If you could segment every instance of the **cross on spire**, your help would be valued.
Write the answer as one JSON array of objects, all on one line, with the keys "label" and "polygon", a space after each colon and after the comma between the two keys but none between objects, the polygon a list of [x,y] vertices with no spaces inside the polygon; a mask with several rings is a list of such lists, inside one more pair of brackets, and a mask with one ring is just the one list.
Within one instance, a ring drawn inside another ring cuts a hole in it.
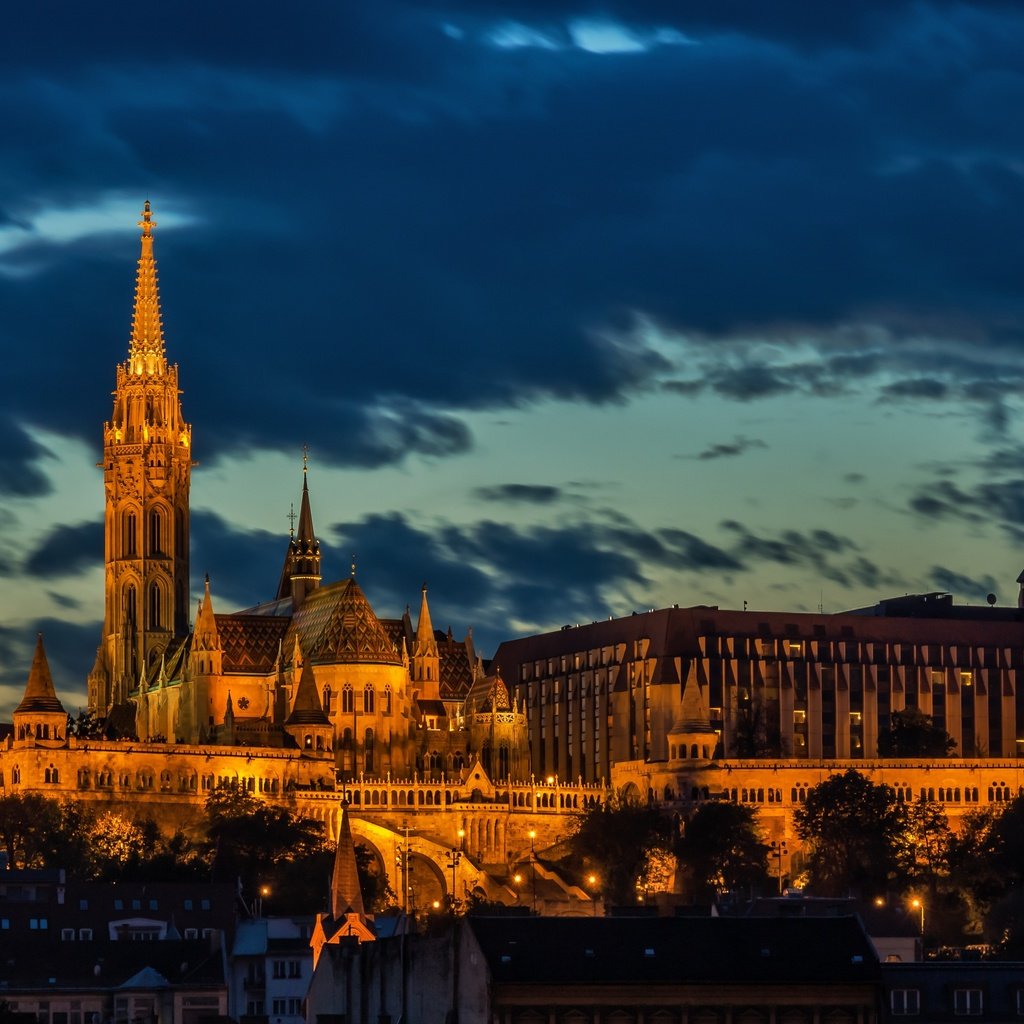
[{"label": "cross on spire", "polygon": [[290,522],[290,537],[294,540],[294,525],[296,517],[296,514],[294,510],[294,503],[292,503],[290,507],[290,511],[287,516]]}]

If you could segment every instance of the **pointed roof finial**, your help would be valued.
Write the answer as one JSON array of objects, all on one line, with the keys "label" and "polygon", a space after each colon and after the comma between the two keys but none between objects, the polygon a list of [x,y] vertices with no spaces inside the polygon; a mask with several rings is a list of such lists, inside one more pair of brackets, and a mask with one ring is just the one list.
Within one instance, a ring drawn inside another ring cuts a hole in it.
[{"label": "pointed roof finial", "polygon": [[356,555],[354,552],[351,557],[351,577],[354,579],[356,576]]},{"label": "pointed roof finial", "polygon": [[146,200],[138,226],[142,229],[141,242],[141,254],[138,261],[128,365],[129,372],[137,376],[161,374],[167,370],[159,297],[156,264],[153,254],[153,228],[157,223],[153,221],[150,202]]},{"label": "pointed roof finial", "polygon": [[308,464],[309,448],[308,444],[303,444],[303,470],[304,476],[308,471]]},{"label": "pointed roof finial", "polygon": [[290,538],[293,539],[295,534],[294,529],[295,520],[297,517],[294,508],[294,503],[291,503],[290,507],[290,511],[287,516],[290,523]]}]

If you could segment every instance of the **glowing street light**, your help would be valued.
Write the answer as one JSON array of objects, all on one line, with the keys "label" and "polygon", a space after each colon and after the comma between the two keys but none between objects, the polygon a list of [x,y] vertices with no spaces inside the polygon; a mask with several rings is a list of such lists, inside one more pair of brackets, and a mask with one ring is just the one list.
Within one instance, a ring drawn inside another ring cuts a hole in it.
[{"label": "glowing street light", "polygon": [[593,913],[596,918],[597,914],[597,904],[598,878],[596,874],[590,873],[587,877],[587,882],[590,892],[593,908]]},{"label": "glowing street light", "polygon": [[920,912],[920,931],[923,942],[925,931],[925,907],[924,900],[915,896],[911,901],[911,907]]}]

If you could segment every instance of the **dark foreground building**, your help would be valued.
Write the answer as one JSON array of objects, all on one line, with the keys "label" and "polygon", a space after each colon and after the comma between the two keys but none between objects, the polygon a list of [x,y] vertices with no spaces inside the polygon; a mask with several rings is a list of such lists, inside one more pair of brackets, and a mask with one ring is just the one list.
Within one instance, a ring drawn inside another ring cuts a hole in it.
[{"label": "dark foreground building", "polygon": [[881,1004],[880,966],[871,943],[856,917],[788,920],[705,918],[538,918],[470,917],[455,922],[443,934],[404,937],[326,947],[314,973],[307,1000],[307,1024],[347,1024],[407,1020],[423,1024],[450,1024],[454,1021],[494,1024],[734,1024],[875,1024]]}]

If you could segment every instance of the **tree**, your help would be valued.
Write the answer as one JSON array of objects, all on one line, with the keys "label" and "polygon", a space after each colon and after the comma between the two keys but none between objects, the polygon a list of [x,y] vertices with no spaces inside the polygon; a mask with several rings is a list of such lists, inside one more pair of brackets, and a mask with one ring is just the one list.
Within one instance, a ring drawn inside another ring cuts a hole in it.
[{"label": "tree", "polygon": [[933,758],[950,757],[956,746],[956,741],[943,729],[933,724],[932,719],[918,708],[911,706],[891,713],[889,729],[880,731],[878,738],[878,755],[884,758],[926,757]]},{"label": "tree", "polygon": [[780,757],[784,753],[778,714],[778,701],[766,702],[759,697],[743,700],[737,711],[732,731],[732,748],[734,756],[744,758]]},{"label": "tree", "polygon": [[290,903],[297,908],[295,912],[308,912],[321,909],[326,899],[332,854],[326,845],[322,823],[297,817],[286,809],[264,803],[250,793],[236,787],[217,787],[206,800],[207,828],[206,848],[210,857],[214,880],[240,881],[244,893],[253,898],[263,887],[269,887],[273,899],[282,905]]},{"label": "tree", "polygon": [[87,852],[85,831],[88,815],[80,806],[69,801],[62,803],[34,794],[16,794],[0,798],[0,847],[6,856],[8,866],[16,868],[65,867],[72,869],[84,862]]},{"label": "tree", "polygon": [[823,895],[870,895],[885,891],[890,878],[896,875],[900,840],[904,827],[903,805],[897,804],[892,789],[885,785],[875,785],[865,776],[850,768],[845,773],[833,776],[809,790],[806,802],[794,813],[796,831],[809,847],[809,880],[812,890]]},{"label": "tree", "polygon": [[698,899],[709,899],[722,890],[744,890],[763,885],[768,878],[767,859],[769,848],[759,833],[754,809],[745,805],[723,802],[703,803],[686,826],[677,848],[678,857],[685,869]]},{"label": "tree", "polygon": [[631,904],[636,902],[638,882],[642,884],[650,852],[654,850],[671,851],[671,822],[659,811],[620,792],[612,795],[605,803],[589,808],[581,814],[577,830],[570,841],[574,857],[578,862],[583,874],[595,872],[602,881],[602,890],[607,904]]},{"label": "tree", "polygon": [[908,883],[926,885],[934,897],[940,878],[948,874],[950,849],[952,837],[946,813],[940,805],[921,799],[914,803],[905,805],[903,812],[903,830],[900,836],[898,849],[901,877]]}]

